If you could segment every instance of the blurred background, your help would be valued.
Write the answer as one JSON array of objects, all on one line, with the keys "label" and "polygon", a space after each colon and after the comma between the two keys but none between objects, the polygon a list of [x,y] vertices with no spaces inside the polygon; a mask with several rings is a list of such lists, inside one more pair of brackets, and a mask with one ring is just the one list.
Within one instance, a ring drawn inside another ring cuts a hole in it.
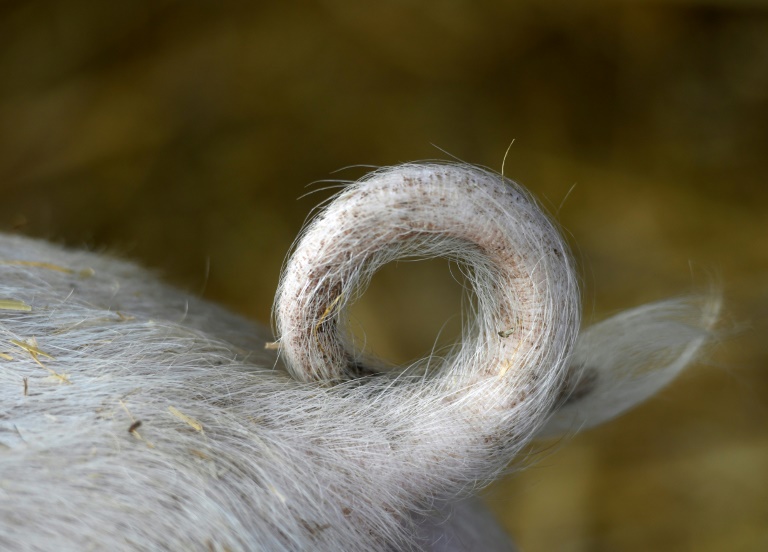
[{"label": "blurred background", "polygon": [[[509,144],[504,173],[531,189],[564,226],[583,271],[586,321],[597,321],[620,309],[705,287],[712,278],[722,282],[727,303],[723,344],[656,398],[611,424],[546,448],[535,467],[497,483],[485,494],[493,509],[524,551],[768,551],[768,112],[768,7],[759,1],[478,1],[474,0],[263,2],[142,1],[114,2],[6,0],[0,4],[0,229],[115,253],[154,268],[168,280],[267,324],[282,259],[311,209],[330,194],[322,180],[359,178],[364,164],[378,166],[413,160],[458,158],[499,170]],[[460,324],[461,292],[446,263],[431,261],[386,267],[353,312],[371,350],[397,363],[413,359],[456,337]]]}]

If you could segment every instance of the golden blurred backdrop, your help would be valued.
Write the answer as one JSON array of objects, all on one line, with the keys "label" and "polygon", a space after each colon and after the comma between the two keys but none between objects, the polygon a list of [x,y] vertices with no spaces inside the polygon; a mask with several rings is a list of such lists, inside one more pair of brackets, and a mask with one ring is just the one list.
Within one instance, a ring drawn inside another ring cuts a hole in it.
[{"label": "golden blurred backdrop", "polygon": [[[330,194],[322,180],[358,178],[366,166],[454,156],[499,170],[510,142],[504,173],[530,188],[566,228],[584,274],[586,320],[596,321],[619,309],[704,287],[713,278],[722,282],[727,304],[723,345],[656,398],[613,423],[549,447],[532,468],[496,484],[486,494],[491,506],[524,551],[768,551],[768,154],[768,6],[757,1],[516,1],[435,0],[272,2],[5,0],[0,8],[0,228],[121,254],[158,270],[166,279],[267,323],[282,260],[310,209]],[[432,261],[387,267],[353,311],[373,351],[397,362],[416,358],[457,336],[460,291],[445,263]]]}]

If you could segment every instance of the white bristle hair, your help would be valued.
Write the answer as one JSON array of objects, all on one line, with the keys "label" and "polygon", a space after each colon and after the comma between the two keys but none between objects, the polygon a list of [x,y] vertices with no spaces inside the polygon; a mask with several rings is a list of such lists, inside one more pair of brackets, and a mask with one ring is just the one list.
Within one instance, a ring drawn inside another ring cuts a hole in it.
[{"label": "white bristle hair", "polygon": [[[653,393],[700,354],[717,312],[713,300],[670,302],[638,309],[587,331],[578,343],[580,302],[573,260],[557,228],[524,190],[496,173],[466,165],[423,163],[379,170],[341,192],[303,233],[283,274],[275,306],[279,344],[262,328],[205,301],[161,283],[153,274],[117,259],[16,236],[0,235],[0,549],[17,551],[145,550],[272,551],[511,550],[511,543],[471,496],[501,473],[534,435],[557,431],[571,432],[611,417]],[[475,314],[451,354],[399,370],[381,370],[379,361],[363,357],[348,335],[344,314],[379,266],[394,259],[440,255],[464,264],[476,296]]]}]

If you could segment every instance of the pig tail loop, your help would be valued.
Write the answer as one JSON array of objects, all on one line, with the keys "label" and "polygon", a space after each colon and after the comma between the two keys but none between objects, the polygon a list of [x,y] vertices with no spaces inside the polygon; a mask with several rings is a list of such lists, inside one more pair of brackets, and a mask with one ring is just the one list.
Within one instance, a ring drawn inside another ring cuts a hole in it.
[{"label": "pig tail loop", "polygon": [[339,382],[360,376],[367,371],[348,333],[345,314],[347,305],[363,292],[373,273],[381,266],[396,259],[443,256],[463,264],[470,276],[476,299],[476,316],[465,330],[461,344],[435,375],[441,385],[458,390],[479,382],[490,382],[498,399],[510,406],[529,399],[537,401],[535,409],[548,409],[560,384],[580,325],[579,289],[570,253],[558,230],[524,189],[493,172],[460,164],[406,164],[379,170],[343,190],[303,231],[283,272],[275,304],[275,318],[281,351],[288,369],[296,379],[307,382]]}]

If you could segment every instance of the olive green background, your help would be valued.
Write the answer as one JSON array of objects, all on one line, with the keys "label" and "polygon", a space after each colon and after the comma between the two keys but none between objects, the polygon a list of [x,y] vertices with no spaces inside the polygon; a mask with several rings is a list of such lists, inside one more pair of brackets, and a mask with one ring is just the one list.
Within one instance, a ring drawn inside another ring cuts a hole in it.
[{"label": "olive green background", "polygon": [[[139,1],[5,1],[0,4],[0,228],[117,253],[157,269],[165,278],[267,323],[283,257],[312,207],[329,195],[327,179],[354,179],[364,173],[359,164],[379,166],[427,158],[459,158],[499,170],[509,144],[504,173],[532,189],[565,228],[583,271],[586,320],[598,320],[619,309],[721,282],[727,302],[721,346],[658,397],[615,422],[569,440],[539,445],[536,465],[491,487],[486,497],[525,551],[768,551],[768,190],[768,7],[756,1],[485,2],[472,0],[267,2]],[[372,350],[396,362],[415,358],[454,338],[459,328],[460,290],[446,264],[434,261],[386,268],[354,310],[356,328],[363,328]]]}]

